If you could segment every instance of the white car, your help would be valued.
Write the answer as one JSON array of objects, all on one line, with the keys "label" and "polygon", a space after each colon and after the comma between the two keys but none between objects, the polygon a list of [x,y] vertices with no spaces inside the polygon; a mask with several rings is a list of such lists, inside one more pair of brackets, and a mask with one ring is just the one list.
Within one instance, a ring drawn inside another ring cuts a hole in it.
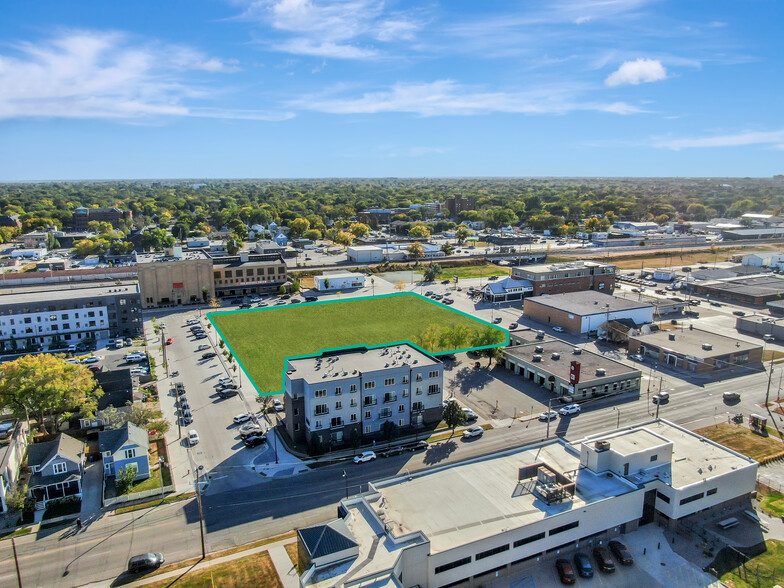
[{"label": "white car", "polygon": [[253,416],[249,413],[243,413],[237,415],[233,417],[233,422],[236,424],[240,424],[249,421],[252,417]]},{"label": "white car", "polygon": [[276,305],[284,305],[286,304],[286,300],[280,299],[276,302]]},{"label": "white car", "polygon": [[358,455],[353,458],[354,463],[358,464],[360,463],[372,461],[376,459],[376,454],[372,451],[365,451]]},{"label": "white car", "polygon": [[192,429],[188,431],[188,442],[190,446],[194,446],[198,444],[200,440],[199,436],[196,430]]},{"label": "white car", "polygon": [[256,303],[261,302],[261,297],[257,296],[252,296],[249,298],[249,302],[252,303]]},{"label": "white car", "polygon": [[102,359],[96,356],[92,356],[82,359],[81,362],[83,364],[92,364],[97,363]]},{"label": "white car", "polygon": [[77,358],[72,358],[65,360],[65,363],[72,364],[77,364],[81,363],[79,359]]},{"label": "white car", "polygon": [[556,332],[560,333],[565,331],[565,329],[563,327],[559,326],[555,326],[554,328],[553,326],[553,331]]},{"label": "white car", "polygon": [[199,324],[199,320],[197,319],[190,319],[186,321],[186,325],[194,325]]},{"label": "white car", "polygon": [[564,416],[578,414],[580,413],[581,408],[579,404],[573,403],[575,404],[570,404],[563,407],[558,411],[561,416]]},{"label": "white car", "polygon": [[284,406],[283,404],[280,400],[276,399],[274,400],[273,401],[273,408],[275,412],[283,412],[284,410]]},{"label": "white car", "polygon": [[130,370],[130,375],[134,376],[135,375],[147,375],[149,374],[149,370],[144,368],[134,368]]},{"label": "white car", "polygon": [[541,421],[551,421],[557,418],[558,417],[558,413],[554,410],[550,410],[543,413],[539,415],[538,419]]},{"label": "white car", "polygon": [[210,345],[206,344],[202,344],[197,347],[197,351],[203,351],[208,350],[210,349]]},{"label": "white car", "polygon": [[223,386],[226,384],[232,383],[232,379],[229,377],[224,377],[222,378],[221,378],[217,381],[219,385]]},{"label": "white car", "polygon": [[468,428],[464,431],[462,435],[464,439],[468,439],[482,436],[484,429],[480,426],[476,425]]}]

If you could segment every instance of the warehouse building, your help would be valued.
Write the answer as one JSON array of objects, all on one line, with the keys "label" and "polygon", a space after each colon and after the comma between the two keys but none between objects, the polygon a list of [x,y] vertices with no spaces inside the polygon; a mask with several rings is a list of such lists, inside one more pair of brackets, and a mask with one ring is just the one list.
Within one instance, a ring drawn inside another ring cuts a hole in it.
[{"label": "warehouse building", "polygon": [[513,268],[512,277],[516,279],[530,281],[533,287],[533,296],[592,290],[612,293],[615,287],[616,275],[616,265],[592,261],[572,261],[560,263],[522,266]]},{"label": "warehouse building", "polygon": [[643,335],[629,337],[629,354],[637,354],[657,360],[663,364],[696,373],[708,373],[736,366],[747,366],[752,369],[759,367],[762,360],[762,349],[760,345],[730,338],[716,333],[697,329],[688,329],[684,330],[665,330]]},{"label": "warehouse building", "polygon": [[364,287],[366,277],[364,274],[351,272],[333,272],[314,277],[314,288],[319,291],[330,291],[352,289],[360,288]]},{"label": "warehouse building", "polygon": [[784,319],[771,316],[761,315],[742,316],[736,319],[736,329],[740,332],[747,333],[767,338],[772,337],[776,340],[780,341],[784,341]]},{"label": "warehouse building", "polygon": [[770,301],[781,300],[784,295],[784,278],[770,274],[737,277],[689,284],[692,293],[710,298],[761,307]]},{"label": "warehouse building", "polygon": [[574,399],[581,400],[614,393],[633,391],[639,391],[642,373],[638,370],[593,352],[569,345],[567,342],[557,339],[511,346],[504,349],[504,365],[508,369],[554,393],[558,397],[570,396]]},{"label": "warehouse building", "polygon": [[576,334],[585,334],[596,332],[602,324],[612,320],[631,319],[637,326],[654,322],[654,306],[647,302],[639,302],[593,291],[585,291],[533,297],[525,299],[523,311],[526,316],[552,327],[557,326]]},{"label": "warehouse building", "polygon": [[745,509],[756,482],[757,462],[665,420],[654,420],[570,442],[550,440],[479,458],[370,483],[368,491],[340,502],[337,521],[298,530],[299,553],[315,554],[299,581],[302,587],[352,586],[445,587],[479,587],[537,566],[550,565],[557,556],[571,558],[577,549],[585,551],[652,522],[676,527],[678,522],[698,512],[701,519],[726,509]]},{"label": "warehouse building", "polygon": [[384,249],[377,246],[353,246],[347,248],[347,258],[350,263],[363,263],[380,262],[384,260]]}]

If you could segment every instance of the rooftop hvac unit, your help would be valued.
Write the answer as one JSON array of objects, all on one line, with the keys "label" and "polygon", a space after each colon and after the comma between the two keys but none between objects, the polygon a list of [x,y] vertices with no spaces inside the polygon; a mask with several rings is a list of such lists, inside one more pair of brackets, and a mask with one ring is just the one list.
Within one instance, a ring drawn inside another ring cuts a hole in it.
[{"label": "rooftop hvac unit", "polygon": [[708,351],[712,350],[712,344],[708,343],[703,343],[702,345],[702,349]]},{"label": "rooftop hvac unit", "polygon": [[534,354],[532,358],[533,362],[540,362],[542,358],[542,356],[538,354]]},{"label": "rooftop hvac unit", "polygon": [[606,371],[605,368],[596,368],[596,376],[604,376],[606,375]]},{"label": "rooftop hvac unit", "polygon": [[605,440],[600,440],[595,442],[594,446],[595,446],[596,451],[605,451],[610,449],[610,442]]},{"label": "rooftop hvac unit", "polygon": [[535,353],[543,353],[543,347],[541,346],[536,346],[535,349]]},{"label": "rooftop hvac unit", "polygon": [[582,349],[578,347],[575,347],[573,350],[573,354],[576,355],[581,355]]},{"label": "rooftop hvac unit", "polygon": [[670,333],[668,336],[669,340],[671,341],[675,341],[676,337],[674,333]]},{"label": "rooftop hvac unit", "polygon": [[560,353],[552,353],[551,355],[551,359],[555,360],[559,360],[560,358]]}]

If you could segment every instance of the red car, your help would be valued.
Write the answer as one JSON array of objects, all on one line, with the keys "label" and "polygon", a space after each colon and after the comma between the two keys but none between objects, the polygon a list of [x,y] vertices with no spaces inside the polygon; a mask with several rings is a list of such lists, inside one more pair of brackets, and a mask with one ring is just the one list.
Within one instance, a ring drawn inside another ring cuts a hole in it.
[{"label": "red car", "polygon": [[173,344],[175,338],[171,337],[166,340],[166,345],[170,345]]},{"label": "red car", "polygon": [[564,584],[570,585],[576,583],[576,579],[572,565],[568,560],[562,558],[556,559],[555,565],[560,581]]}]

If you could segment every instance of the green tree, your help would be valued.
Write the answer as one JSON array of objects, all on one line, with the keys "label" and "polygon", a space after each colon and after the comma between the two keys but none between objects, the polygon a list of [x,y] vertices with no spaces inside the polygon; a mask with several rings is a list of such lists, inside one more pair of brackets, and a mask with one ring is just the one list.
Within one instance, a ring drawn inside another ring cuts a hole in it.
[{"label": "green tree", "polygon": [[209,288],[205,287],[203,287],[201,293],[202,291],[202,298],[204,302],[208,302],[210,298],[210,293]]},{"label": "green tree", "polygon": [[441,275],[443,270],[439,264],[432,264],[425,268],[423,273],[423,277],[424,281],[429,282],[434,281]]},{"label": "green tree", "polygon": [[424,239],[430,239],[431,233],[427,226],[423,224],[416,224],[409,230],[408,234],[411,238]]},{"label": "green tree", "polygon": [[116,488],[119,495],[124,495],[129,493],[132,489],[136,478],[137,472],[135,465],[130,464],[118,470],[115,482]]},{"label": "green tree", "polygon": [[345,246],[350,246],[353,242],[355,238],[353,234],[349,232],[345,231],[341,231],[337,233],[334,239],[335,243]]},{"label": "green tree", "polygon": [[381,429],[384,440],[387,441],[388,447],[394,439],[396,439],[399,433],[399,429],[396,423],[388,420],[384,422]]},{"label": "green tree", "polygon": [[370,227],[363,223],[354,223],[349,226],[349,231],[357,238],[361,238],[366,236],[370,231]]},{"label": "green tree", "polygon": [[286,293],[286,288],[284,285],[280,285],[278,291],[280,295],[285,295]]},{"label": "green tree", "polygon": [[469,229],[465,227],[459,227],[456,231],[456,237],[459,244],[462,245],[466,240],[474,232]]},{"label": "green tree", "polygon": [[458,402],[451,401],[447,402],[442,412],[442,419],[451,430],[451,434],[450,437],[454,435],[454,432],[457,427],[463,425],[466,421],[466,416]]},{"label": "green tree", "polygon": [[415,260],[417,260],[423,257],[425,252],[424,253],[424,248],[421,243],[415,242],[410,245],[407,248],[408,255]]},{"label": "green tree", "polygon": [[294,238],[302,236],[307,231],[310,229],[310,222],[305,218],[300,217],[294,219],[288,224],[290,231],[290,236]]},{"label": "green tree", "polygon": [[355,427],[353,427],[349,435],[349,443],[354,451],[360,447],[362,438],[359,430]]},{"label": "green tree", "polygon": [[304,238],[312,241],[316,241],[322,238],[322,232],[318,229],[310,229],[304,233]]},{"label": "green tree", "polygon": [[444,243],[441,247],[441,251],[447,256],[452,255],[454,252],[454,246],[451,244],[447,242],[448,243]]},{"label": "green tree", "polygon": [[487,225],[493,228],[498,228],[509,225],[514,225],[518,223],[518,218],[514,211],[508,208],[502,207],[493,207],[484,211],[485,221]]}]

